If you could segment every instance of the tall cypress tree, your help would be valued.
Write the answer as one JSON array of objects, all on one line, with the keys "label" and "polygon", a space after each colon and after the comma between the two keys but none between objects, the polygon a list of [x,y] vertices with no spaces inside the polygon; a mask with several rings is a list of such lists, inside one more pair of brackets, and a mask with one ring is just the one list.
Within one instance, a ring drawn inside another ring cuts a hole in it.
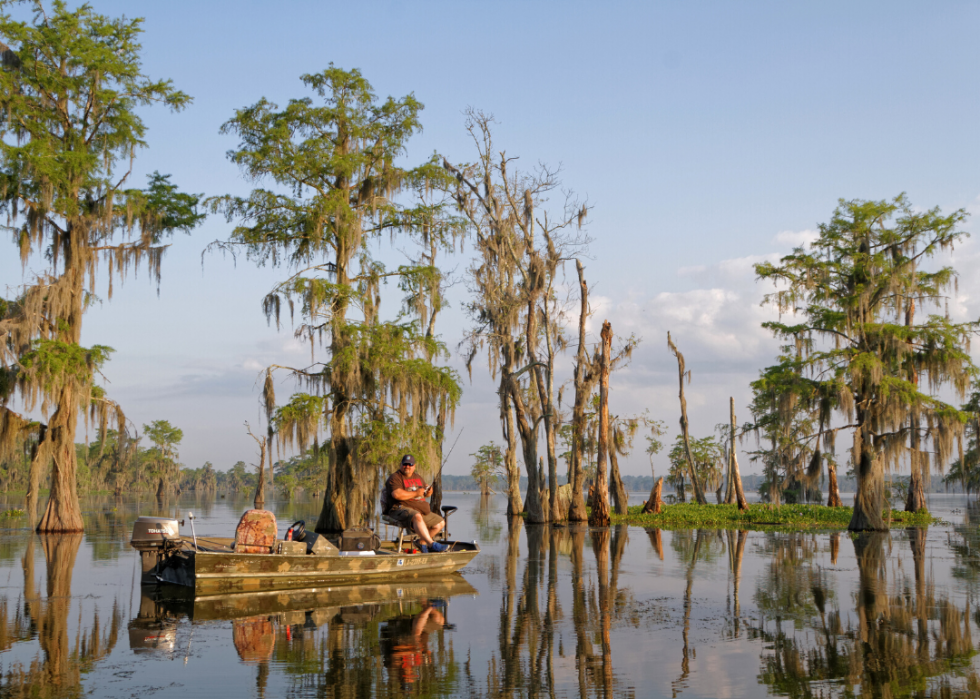
[{"label": "tall cypress tree", "polygon": [[[425,260],[390,270],[372,256],[371,244],[384,237],[409,236],[428,246],[434,234],[451,241],[454,226],[441,205],[416,198],[411,206],[400,205],[395,198],[446,187],[449,175],[431,161],[411,170],[396,165],[410,137],[419,130],[421,105],[412,95],[380,101],[359,71],[333,68],[300,79],[316,96],[292,99],[283,109],[265,99],[237,111],[222,130],[241,139],[229,156],[251,180],[268,184],[271,188],[256,188],[246,197],[225,196],[211,203],[236,224],[228,244],[244,247],[255,262],[289,266],[293,274],[270,291],[264,300],[265,315],[278,323],[284,304],[292,315],[298,303],[302,319],[296,334],[313,345],[322,340],[327,355],[308,366],[287,368],[311,391],[295,397],[274,416],[281,437],[303,448],[316,437],[320,424],[327,425],[329,463],[322,511],[315,529],[320,532],[341,530],[364,521],[372,514],[381,470],[393,467],[399,449],[421,452],[423,469],[436,470],[441,431],[429,423],[445,424],[457,405],[461,391],[455,371],[433,363],[446,352],[425,321],[438,305],[440,270]],[[410,297],[406,313],[389,322],[380,316],[381,285],[388,280],[399,281]]]},{"label": "tall cypress tree", "polygon": [[[32,21],[20,21],[7,12],[10,3],[0,4],[0,38],[3,63],[0,73],[0,203],[25,267],[33,254],[43,254],[48,268],[30,280],[3,310],[0,326],[0,435],[29,430],[34,440],[28,501],[31,511],[37,494],[37,474],[46,463],[53,463],[50,498],[37,530],[51,532],[81,531],[83,527],[77,496],[75,438],[78,415],[95,413],[104,434],[109,417],[114,417],[120,430],[125,428],[123,414],[92,381],[112,350],[104,346],[81,347],[82,314],[92,302],[100,263],[106,265],[110,299],[113,281],[145,264],[158,283],[165,238],[177,230],[190,231],[201,218],[196,212],[197,197],[179,192],[166,176],[153,175],[146,190],[128,188],[135,151],[144,146],[145,127],[136,109],[158,102],[179,110],[191,100],[167,81],[152,80],[141,72],[139,35],[142,20],[101,16],[84,5],[70,12],[63,2],[54,2],[49,11],[36,2]],[[18,395],[28,413],[38,407],[46,422],[32,422],[12,409]]]},{"label": "tall cypress tree", "polygon": [[[977,372],[968,352],[970,337],[980,329],[980,322],[953,323],[942,311],[957,276],[951,266],[930,268],[924,263],[966,235],[959,227],[967,215],[961,210],[944,216],[939,210],[915,211],[903,195],[891,201],[841,201],[829,223],[821,224],[819,237],[806,248],[799,248],[778,262],[755,265],[758,278],[774,281],[779,289],[765,298],[779,307],[782,319],[763,324],[787,344],[777,365],[767,369],[753,388],[774,398],[770,403],[788,419],[801,409],[813,416],[818,426],[809,439],[832,449],[837,431],[853,430],[852,460],[858,484],[850,530],[879,530],[884,528],[884,470],[911,456],[913,465],[928,463],[925,445],[931,445],[937,469],[948,464],[956,437],[961,435],[969,414],[938,399],[938,391],[947,387],[963,398]],[[914,316],[915,308],[941,311]]]}]

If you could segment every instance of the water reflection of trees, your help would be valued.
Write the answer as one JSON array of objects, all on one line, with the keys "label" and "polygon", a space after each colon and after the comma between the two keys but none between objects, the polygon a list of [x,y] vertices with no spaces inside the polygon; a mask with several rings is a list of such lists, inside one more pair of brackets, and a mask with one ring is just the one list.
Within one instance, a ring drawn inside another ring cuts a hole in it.
[{"label": "water reflection of trees", "polygon": [[980,593],[980,526],[980,502],[974,501],[968,503],[965,509],[962,523],[956,526],[948,538],[948,544],[955,557],[955,562],[952,568],[952,573],[954,577],[964,582],[969,588],[972,594]]},{"label": "water reflection of trees", "polygon": [[[843,611],[826,577],[809,565],[800,565],[794,573],[792,560],[810,557],[814,551],[806,536],[784,537],[787,541],[776,554],[757,594],[764,622],[751,630],[754,637],[765,642],[769,651],[763,656],[760,680],[776,692],[793,698],[844,694],[866,697],[923,696],[927,693],[951,697],[977,695],[980,679],[972,667],[973,647],[970,634],[969,603],[961,608],[945,597],[939,597],[925,575],[925,531],[912,528],[908,536],[914,563],[914,581],[900,581],[896,592],[889,592],[885,549],[888,533],[864,533],[853,540],[859,576],[858,588],[854,596],[855,614]],[[782,622],[793,622],[788,632]]]},{"label": "water reflection of trees", "polygon": [[[619,587],[619,572],[628,541],[628,527],[593,529],[583,526],[524,525],[520,519],[509,525],[501,599],[498,647],[486,671],[487,696],[554,696],[561,680],[555,666],[566,657],[567,651],[561,640],[559,625],[566,616],[561,603],[559,559],[568,556],[571,566],[571,619],[575,637],[574,658],[577,695],[612,697],[617,688],[618,679],[614,671],[611,632],[616,623],[632,623],[634,601],[629,591]],[[586,539],[590,542],[595,561],[595,575],[592,579],[587,570]],[[522,558],[519,544],[521,531],[526,531],[527,552]]]},{"label": "water reflection of trees", "polygon": [[498,514],[497,509],[493,507],[492,494],[480,495],[479,508],[470,508],[471,517],[476,529],[479,543],[499,543],[503,527],[500,518],[494,515]]},{"label": "water reflection of trees", "polygon": [[[96,608],[89,623],[79,616],[80,623],[73,640],[69,634],[72,574],[83,534],[31,536],[22,560],[24,579],[23,608],[19,605],[11,618],[8,604],[0,605],[0,628],[4,629],[0,648],[5,649],[16,643],[37,639],[41,653],[26,666],[18,663],[8,666],[0,681],[0,697],[64,697],[84,694],[81,683],[82,675],[91,670],[96,662],[109,654],[118,640],[122,617],[118,605],[114,604],[106,627]],[[34,566],[35,546],[39,539],[46,563],[46,596],[42,598],[36,587]]]},{"label": "water reflection of trees", "polygon": [[[230,620],[232,642],[240,660],[254,672],[257,697],[272,696],[267,688],[274,670],[286,684],[285,696],[349,697],[458,696],[463,666],[457,659],[451,640],[451,597],[458,595],[475,595],[477,591],[458,574],[442,579],[407,581],[400,583],[295,590],[278,594],[247,594],[193,599],[165,590],[143,595],[139,615],[131,624],[161,637],[160,631],[172,628],[185,616],[196,624],[217,620]],[[172,654],[172,645],[149,642],[140,648]]]},{"label": "water reflection of trees", "polygon": [[828,603],[834,601],[835,594],[828,582],[825,572],[813,563],[820,550],[817,536],[811,533],[767,534],[760,547],[760,556],[768,561],[768,571],[761,577],[754,596],[756,604],[764,619],[771,619],[778,628],[784,622],[791,622],[796,629],[803,629],[808,621],[824,610]]}]

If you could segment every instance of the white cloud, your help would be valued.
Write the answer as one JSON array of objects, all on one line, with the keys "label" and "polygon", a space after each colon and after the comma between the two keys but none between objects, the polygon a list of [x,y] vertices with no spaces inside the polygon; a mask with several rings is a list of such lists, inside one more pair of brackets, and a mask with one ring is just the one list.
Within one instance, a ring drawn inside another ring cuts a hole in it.
[{"label": "white cloud", "polygon": [[789,247],[796,248],[813,242],[819,235],[818,231],[810,229],[799,231],[782,231],[776,234],[773,239],[773,243],[782,247]]}]

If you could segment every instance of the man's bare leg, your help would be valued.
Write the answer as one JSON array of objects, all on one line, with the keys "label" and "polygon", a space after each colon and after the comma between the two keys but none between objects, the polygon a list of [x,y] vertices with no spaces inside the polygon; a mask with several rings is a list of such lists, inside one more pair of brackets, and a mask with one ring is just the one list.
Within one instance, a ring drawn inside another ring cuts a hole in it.
[{"label": "man's bare leg", "polygon": [[[425,523],[422,514],[415,514],[412,521],[413,523],[413,528],[426,545],[430,545],[434,543],[433,539],[428,528]],[[439,528],[434,528],[437,533]]]},{"label": "man's bare leg", "polygon": [[434,539],[442,531],[445,525],[445,519],[436,525],[429,529],[430,536]]}]

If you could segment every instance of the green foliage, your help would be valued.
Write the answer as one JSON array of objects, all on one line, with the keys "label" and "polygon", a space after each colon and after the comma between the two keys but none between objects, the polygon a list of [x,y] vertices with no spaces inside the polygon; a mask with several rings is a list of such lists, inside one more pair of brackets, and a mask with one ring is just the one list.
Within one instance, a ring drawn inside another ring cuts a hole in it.
[{"label": "green foliage", "polygon": [[[411,171],[396,165],[410,137],[420,130],[421,104],[412,96],[379,100],[359,70],[345,71],[331,65],[326,71],[300,77],[313,96],[290,100],[283,109],[263,98],[250,107],[240,108],[221,130],[240,139],[228,157],[259,185],[246,197],[227,196],[210,199],[209,205],[236,224],[224,249],[242,248],[256,264],[287,265],[295,272],[272,289],[262,302],[266,319],[279,325],[284,305],[293,319],[298,306],[301,316],[296,336],[328,346],[325,360],[289,369],[308,388],[271,418],[285,446],[304,450],[312,443],[318,459],[319,429],[325,428],[331,466],[325,487],[332,493],[326,500],[320,530],[341,528],[364,517],[363,504],[373,500],[376,478],[373,474],[403,448],[426,455],[426,463],[435,464],[443,427],[454,411],[461,393],[457,373],[435,363],[447,354],[433,334],[432,321],[442,305],[441,275],[434,265],[436,249],[450,247],[462,228],[447,211],[446,197],[433,202],[430,193],[444,191],[452,179],[432,160]],[[383,236],[405,235],[419,242],[424,250],[417,262],[390,270],[373,257],[373,243]],[[405,295],[405,307],[392,322],[380,315],[381,285],[394,278]]]},{"label": "green foliage", "polygon": [[[706,491],[715,490],[720,482],[722,471],[722,463],[724,456],[724,447],[713,437],[707,437],[699,439],[691,437],[690,441],[691,453],[695,463],[695,470]],[[683,438],[679,434],[669,454],[671,467],[665,481],[677,490],[683,501],[684,497],[685,480],[688,476],[688,469],[686,453]]]},{"label": "green foliage", "polygon": [[[13,395],[12,372],[28,412],[40,402],[40,412],[66,427],[38,433],[37,457],[47,463],[59,449],[73,456],[52,462],[59,481],[73,483],[93,476],[86,454],[82,463],[85,473],[77,473],[74,451],[77,411],[98,420],[103,438],[111,415],[119,430],[125,430],[124,412],[91,387],[92,377],[111,350],[103,346],[80,347],[83,314],[91,304],[100,261],[107,264],[110,299],[114,281],[145,263],[159,284],[164,238],[177,230],[188,232],[203,218],[196,211],[198,196],[179,193],[165,175],[153,174],[145,191],[127,186],[136,150],[145,146],[145,126],[137,111],[156,102],[179,110],[191,100],[167,81],[153,80],[142,73],[140,55],[141,20],[108,18],[85,5],[72,9],[58,0],[48,9],[35,1],[28,22],[13,16],[18,3],[0,3],[0,43],[5,48],[0,78],[0,211],[5,213],[25,268],[33,255],[45,258],[49,266],[18,292],[16,304],[3,303],[0,351],[0,398],[5,408]],[[82,521],[74,493],[57,487],[38,528],[62,531],[81,529]],[[16,424],[2,411],[0,433],[26,424],[19,416]]]},{"label": "green foliage", "polygon": [[[916,316],[916,311],[942,310],[946,291],[953,287],[956,275],[952,267],[927,268],[924,263],[941,251],[948,250],[966,234],[958,228],[967,216],[962,210],[945,216],[936,209],[917,212],[902,195],[891,201],[841,201],[830,222],[820,226],[820,236],[806,248],[798,248],[777,263],[761,263],[755,267],[759,279],[772,281],[778,289],[765,298],[789,318],[763,324],[785,343],[776,365],[767,368],[753,385],[755,425],[773,442],[769,467],[799,472],[820,441],[832,453],[838,427],[831,427],[835,413],[855,432],[858,502],[862,513],[854,528],[877,528],[883,490],[882,471],[910,455],[925,462],[927,452],[920,444],[930,441],[937,469],[948,464],[951,448],[968,415],[939,400],[936,394],[945,387],[962,396],[977,373],[968,351],[970,337],[980,328],[978,322],[954,323],[945,315]],[[919,379],[926,376],[928,391],[921,390]]]},{"label": "green foliage", "polygon": [[[852,515],[852,507],[830,508],[817,505],[785,505],[774,507],[761,504],[751,504],[746,512],[740,512],[736,504],[708,505],[698,505],[694,503],[680,503],[664,506],[660,514],[644,514],[641,506],[630,507],[627,516],[611,515],[614,523],[625,522],[633,525],[672,529],[684,529],[704,527],[751,529],[841,529],[847,527]],[[923,526],[939,522],[927,512],[909,513],[898,510],[883,513],[884,518],[890,518],[892,527]]]},{"label": "green foliage", "polygon": [[653,457],[661,451],[664,445],[660,438],[664,436],[666,432],[666,427],[662,420],[654,420],[649,423],[651,434],[646,436],[647,446],[645,451],[648,455],[651,463],[651,468],[653,468]]},{"label": "green foliage", "polygon": [[0,154],[4,198],[9,204],[17,197],[43,203],[41,208],[69,219],[90,213],[91,207],[109,203],[80,196],[79,192],[112,191],[119,185],[112,172],[117,161],[130,159],[133,149],[144,145],[145,127],[136,109],[159,101],[179,110],[190,102],[190,97],[174,89],[169,81],[152,81],[140,72],[141,19],[113,19],[96,13],[87,5],[70,12],[64,2],[53,2],[51,12],[36,15],[33,23],[15,20],[7,11],[0,15],[0,36],[15,52],[14,66],[0,72],[0,134],[3,138]]},{"label": "green foliage", "polygon": [[481,446],[476,453],[469,454],[475,458],[471,468],[471,476],[480,488],[481,493],[488,494],[496,484],[498,477],[505,473],[504,468],[503,454],[500,447],[492,441],[488,444]]},{"label": "green foliage", "polygon": [[89,384],[94,372],[99,370],[114,350],[109,347],[97,345],[87,349],[75,343],[70,343],[49,339],[40,339],[33,343],[31,349],[20,356],[19,363],[21,371],[19,380],[37,387],[46,393],[53,393],[67,383]]}]

